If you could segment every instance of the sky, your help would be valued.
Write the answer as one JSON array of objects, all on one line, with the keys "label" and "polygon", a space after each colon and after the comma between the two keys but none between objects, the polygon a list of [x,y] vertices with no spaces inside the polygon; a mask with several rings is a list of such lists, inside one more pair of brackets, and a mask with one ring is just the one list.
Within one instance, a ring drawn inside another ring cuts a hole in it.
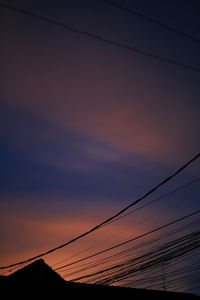
[{"label": "sky", "polygon": [[[0,129],[1,143],[0,220],[0,265],[9,264],[53,247],[83,232],[116,212],[147,191],[199,152],[200,144],[199,134],[200,88],[198,73],[95,40],[4,8],[0,7],[1,39]],[[80,30],[87,31],[121,43],[200,68],[199,44],[125,12],[101,0],[89,0],[57,1],[5,0],[4,2],[66,24]],[[116,2],[185,32],[197,38],[200,36],[199,1],[173,0],[168,1],[148,0],[121,1]],[[200,185],[196,184],[191,190],[178,196],[185,198],[185,204],[180,204],[177,212],[173,209],[166,214],[162,221],[175,217],[199,208],[198,189]],[[196,162],[161,192],[164,193],[199,176],[199,162]],[[54,263],[77,250],[72,247],[47,259],[47,262]],[[156,206],[135,217],[140,221],[143,217],[147,217],[158,210]],[[123,228],[123,224],[118,224],[110,229],[105,235],[109,236]],[[81,249],[90,245],[90,241],[86,239],[77,247]],[[134,230],[137,234],[149,226],[144,226]],[[152,224],[159,225],[162,219],[158,217]],[[158,207],[164,210],[168,202],[164,202]],[[91,241],[100,241],[101,233]]]}]

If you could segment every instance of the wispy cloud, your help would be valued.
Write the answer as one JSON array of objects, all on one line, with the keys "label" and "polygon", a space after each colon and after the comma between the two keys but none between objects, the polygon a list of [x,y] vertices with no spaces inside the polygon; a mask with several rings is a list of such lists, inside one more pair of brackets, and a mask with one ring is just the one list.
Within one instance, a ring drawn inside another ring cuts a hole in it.
[{"label": "wispy cloud", "polygon": [[[91,155],[113,157],[119,156],[119,151],[128,151],[163,160],[177,160],[193,154],[198,146],[199,103],[195,95],[195,88],[191,98],[191,91],[178,81],[175,86],[173,77],[166,79],[162,73],[157,70],[150,74],[148,69],[140,70],[141,66],[133,69],[122,61],[118,60],[118,68],[114,73],[115,57],[111,57],[109,64],[104,52],[99,61],[99,53],[74,55],[72,50],[68,49],[65,43],[62,48],[55,43],[50,48],[42,38],[38,43],[24,33],[16,31],[16,36],[21,39],[21,43],[16,44],[16,38],[9,32],[3,44],[3,50],[6,54],[7,48],[15,50],[15,56],[9,57],[6,67],[7,71],[4,77],[3,98],[7,101],[31,112],[36,115],[49,120],[55,124],[69,128],[83,134],[91,136],[95,139],[109,144],[110,149],[106,150],[91,144],[90,151]],[[91,59],[95,60],[96,64],[88,63]],[[116,150],[111,150],[112,145]],[[45,53],[50,53],[46,57]]]}]

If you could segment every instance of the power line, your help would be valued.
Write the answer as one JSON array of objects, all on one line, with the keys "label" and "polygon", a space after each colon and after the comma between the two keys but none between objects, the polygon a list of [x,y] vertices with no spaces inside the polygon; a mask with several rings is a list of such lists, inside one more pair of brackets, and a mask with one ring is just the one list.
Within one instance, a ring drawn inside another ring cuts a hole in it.
[{"label": "power line", "polygon": [[200,153],[199,153],[195,156],[189,161],[182,166],[176,171],[168,177],[154,187],[146,193],[141,197],[136,200],[112,216],[95,226],[90,229],[82,234],[56,247],[44,252],[32,257],[7,266],[1,266],[0,269],[5,269],[19,265],[26,263],[45,256],[62,248],[66,247],[66,246],[75,242],[86,236],[99,229],[105,224],[113,220],[124,213],[126,211],[131,207],[137,204],[143,200],[162,186],[180,173],[192,163],[200,157]]},{"label": "power line", "polygon": [[[127,213],[115,219],[111,222],[107,223],[105,226],[109,225],[114,222],[117,221],[122,218],[127,217],[127,215],[131,214],[138,211],[139,210],[150,205],[167,197],[189,186],[199,181],[200,181],[200,178],[197,179],[192,181],[184,185],[183,185],[176,189],[160,197],[153,200],[148,203],[143,205],[138,208]],[[106,242],[106,241],[110,241],[112,238],[120,235],[125,232],[129,229],[139,225],[140,223],[144,224],[144,221],[151,219],[151,218],[156,216],[157,214],[155,215],[154,213],[154,215],[149,218],[149,217],[135,225],[129,226],[128,229],[122,231],[114,234],[115,235],[110,236],[102,241],[95,244],[77,253],[72,255],[72,256],[62,260],[58,262],[51,267],[53,267],[79,255],[84,253],[92,249],[97,247],[97,246],[102,244]],[[164,213],[166,211],[165,209]],[[160,215],[160,212],[159,213]]]},{"label": "power line", "polygon": [[196,43],[200,44],[200,40],[195,37],[191,36],[191,35],[177,29],[171,26],[165,24],[159,21],[141,13],[135,10],[127,8],[127,7],[122,6],[122,5],[115,2],[111,0],[102,0],[105,2],[111,5],[128,13],[132,14],[149,22],[157,25],[174,33],[178,35],[182,36],[191,40]]},{"label": "power line", "polygon": [[60,270],[68,266],[70,266],[86,260],[102,254],[107,252],[125,245],[129,243],[139,239],[147,236],[158,231],[159,231],[184,220],[193,216],[200,213],[200,210],[199,210],[194,211],[194,212],[177,219],[166,224],[149,231],[144,233],[140,235],[130,239],[124,242],[118,244],[109,248],[103,250],[88,256],[73,262],[57,268],[54,270],[56,271]]},{"label": "power line", "polygon": [[192,71],[200,73],[200,69],[171,59],[166,57],[160,56],[156,54],[134,47],[130,45],[114,41],[93,33],[81,30],[78,29],[66,24],[59,21],[54,20],[44,16],[36,14],[30,11],[26,10],[0,2],[0,6],[1,6],[8,9],[36,19],[38,19],[47,23],[55,25],[63,28],[66,30],[73,32],[77,34],[97,40],[104,43],[108,44],[134,52],[138,54],[158,60],[162,62],[164,62]]},{"label": "power line", "polygon": [[[104,274],[103,283],[101,277],[101,282],[97,282],[95,283],[105,284],[105,278],[106,280],[106,284],[113,283],[113,279],[117,279],[127,278],[131,276],[135,273],[139,271],[145,271],[154,267],[161,266],[164,262],[168,262],[188,253],[200,247],[200,230],[186,235],[175,240],[169,242],[156,249],[153,251],[151,250],[144,254],[138,257],[134,257],[123,262],[119,263],[113,265],[82,276],[73,279],[73,281],[78,281],[82,279],[89,278],[95,278],[96,276]],[[115,273],[108,273],[108,271],[112,271]]]},{"label": "power line", "polygon": [[[162,277],[160,270],[154,271],[156,270],[147,270],[141,278],[137,279],[132,279],[124,286],[129,286],[133,284],[137,284],[137,286],[149,282],[155,282],[155,280],[159,278],[161,279]],[[170,269],[166,274],[168,278],[170,275],[170,277],[178,275],[186,274],[192,271],[195,271],[200,269],[199,261],[192,264],[191,265],[191,260],[189,264],[190,265],[182,266],[184,265],[179,266],[179,268],[175,270],[172,268],[171,270],[171,265],[170,264],[166,264],[165,267],[166,270]],[[196,256],[196,252],[199,252],[199,249],[197,249],[193,251],[194,252],[188,254],[188,253],[181,258],[181,261],[185,261],[186,259],[186,262],[192,257]],[[175,262],[174,260],[173,264],[173,266]]]},{"label": "power line", "polygon": [[106,224],[107,225],[111,224],[112,222],[117,221],[128,216],[129,215],[138,211],[142,209],[143,208],[144,208],[161,200],[177,192],[193,184],[200,181],[200,178],[198,178],[186,184],[181,186],[176,189],[171,191],[164,195],[149,202],[131,211],[126,213],[112,221]]},{"label": "power line", "polygon": [[[95,268],[100,265],[110,262],[118,261],[119,259],[129,257],[133,255],[133,253],[135,254],[139,253],[140,255],[145,251],[141,249],[149,248],[153,245],[157,243],[162,243],[163,245],[163,239],[165,239],[170,237],[179,235],[181,232],[188,231],[188,229],[196,227],[193,223],[195,221],[188,223],[183,226],[173,230],[169,231],[166,234],[162,233],[154,238],[150,238],[136,245],[130,247],[124,250],[120,250],[120,251],[114,254],[95,260],[74,266],[74,264],[78,264],[77,263],[76,261],[72,262],[72,266],[62,266],[62,269],[58,272],[63,272],[70,271],[70,273],[69,274],[65,274],[64,277],[72,275],[71,271],[75,269],[80,268],[75,272],[81,272],[81,267],[87,267],[87,271],[92,268]],[[85,261],[89,258],[84,257]],[[108,249],[107,247],[106,252],[109,251],[109,247]],[[138,251],[135,250],[140,250]]]}]

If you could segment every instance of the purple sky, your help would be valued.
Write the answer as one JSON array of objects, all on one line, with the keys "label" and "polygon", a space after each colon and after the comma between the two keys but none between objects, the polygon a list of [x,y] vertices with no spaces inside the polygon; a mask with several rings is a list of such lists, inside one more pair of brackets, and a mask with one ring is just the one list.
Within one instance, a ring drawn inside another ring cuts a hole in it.
[{"label": "purple sky", "polygon": [[[1,31],[1,48],[0,127],[1,141],[0,224],[1,222],[0,243],[2,248],[0,258],[1,265],[7,264],[55,246],[89,228],[128,204],[163,179],[198,152],[200,146],[199,131],[200,93],[199,74],[81,36],[52,25],[8,10],[0,7]],[[5,2],[60,21],[80,29],[101,35],[107,38],[200,68],[199,55],[200,45],[117,9],[99,0],[51,1],[10,1]],[[138,1],[117,1],[125,6],[139,11],[198,38],[200,34],[199,1],[156,1],[138,0]],[[189,190],[176,196],[178,200],[183,196],[184,204],[180,204],[178,210],[169,210],[163,219],[154,220],[155,225],[198,208],[199,183]],[[159,193],[162,194],[199,176],[199,162],[198,161]],[[157,209],[156,205],[143,213],[147,216]],[[159,206],[163,210],[169,203],[163,201]],[[52,263],[59,259],[59,255],[49,260]],[[135,231],[141,233],[146,226]],[[113,228],[108,235],[119,229]],[[88,245],[86,240],[81,247]],[[65,257],[67,252],[63,252],[61,256]]]}]

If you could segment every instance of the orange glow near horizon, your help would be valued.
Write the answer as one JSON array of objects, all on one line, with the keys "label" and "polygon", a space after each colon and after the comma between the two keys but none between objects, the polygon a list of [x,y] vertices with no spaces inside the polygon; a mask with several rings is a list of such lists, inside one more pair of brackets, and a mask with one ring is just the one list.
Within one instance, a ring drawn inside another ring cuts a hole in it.
[{"label": "orange glow near horizon", "polygon": [[[42,211],[37,217],[31,210],[28,212],[19,212],[14,215],[10,212],[8,216],[3,215],[7,220],[7,230],[10,234],[6,236],[0,258],[0,265],[2,266],[34,256],[60,244],[88,230],[98,223],[95,221],[97,212],[95,211],[92,213],[91,211],[86,214],[78,214],[72,217],[66,217],[59,215],[52,217],[52,211],[48,217],[47,213],[42,214]],[[106,227],[76,243],[68,246],[54,253],[48,255],[43,259],[52,267],[60,261],[65,260],[68,262],[72,262],[83,257],[102,250],[110,246],[110,245],[119,243],[132,237],[134,232],[135,237],[144,231],[144,226],[133,226],[132,222],[122,221]],[[101,216],[104,212],[104,208],[102,206],[102,213],[99,206],[98,214]],[[64,276],[67,272],[61,272]],[[68,276],[68,281],[72,278]],[[111,209],[110,214],[113,213]],[[100,258],[105,257],[101,255]],[[107,214],[109,213],[107,209]],[[63,264],[58,264],[59,266]]]}]

